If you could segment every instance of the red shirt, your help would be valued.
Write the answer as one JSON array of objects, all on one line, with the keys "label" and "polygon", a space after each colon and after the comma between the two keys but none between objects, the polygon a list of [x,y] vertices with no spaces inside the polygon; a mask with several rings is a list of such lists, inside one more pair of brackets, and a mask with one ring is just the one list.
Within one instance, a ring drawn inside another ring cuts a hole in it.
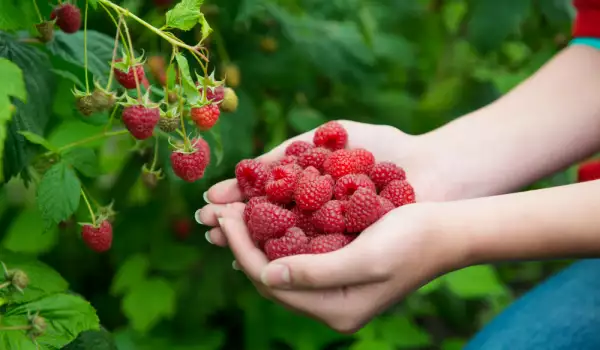
[{"label": "red shirt", "polygon": [[600,38],[600,0],[574,0],[573,2],[577,12],[573,28],[573,37],[591,37]]}]

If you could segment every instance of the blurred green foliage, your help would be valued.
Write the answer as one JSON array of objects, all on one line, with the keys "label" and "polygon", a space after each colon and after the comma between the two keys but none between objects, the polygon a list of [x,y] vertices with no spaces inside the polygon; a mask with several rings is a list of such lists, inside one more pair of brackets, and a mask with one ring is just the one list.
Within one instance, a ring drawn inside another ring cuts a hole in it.
[{"label": "blurred green foliage", "polygon": [[[57,348],[71,342],[67,349],[176,350],[257,349],[456,349],[517,296],[565,263],[516,263],[499,266],[476,266],[446,275],[425,286],[353,336],[342,336],[313,321],[293,314],[259,296],[243,275],[231,268],[232,254],[204,242],[204,228],[191,222],[194,211],[203,205],[202,194],[209,185],[231,176],[235,164],[242,159],[258,155],[294,135],[311,129],[327,120],[341,118],[394,126],[413,134],[427,132],[498,98],[540,67],[567,42],[573,13],[569,0],[369,0],[207,0],[201,9],[214,31],[209,38],[210,60],[219,76],[227,64],[235,64],[241,71],[241,85],[235,89],[240,99],[238,111],[222,115],[214,131],[205,135],[215,152],[222,153],[222,162],[210,165],[203,180],[193,184],[182,183],[169,168],[167,142],[161,138],[159,162],[167,176],[156,188],[148,188],[140,177],[142,165],[152,159],[152,144],[134,142],[126,135],[85,143],[51,169],[53,175],[40,180],[30,166],[37,155],[100,133],[109,116],[105,113],[85,119],[74,109],[73,85],[84,86],[83,34],[58,34],[46,45],[31,43],[37,16],[32,1],[0,0],[0,78],[0,148],[3,152],[1,174],[6,182],[0,191],[0,259],[10,267],[23,269],[30,275],[31,287],[13,302],[36,307],[47,315],[58,335],[39,339],[46,349]],[[90,221],[84,205],[79,205],[79,189],[86,188],[99,203],[115,202],[114,243],[110,252],[99,255],[88,250],[81,241],[79,222]],[[89,70],[96,79],[106,83],[115,27],[102,10],[89,12]],[[136,50],[169,58],[170,50],[167,43],[133,21],[130,25]],[[148,0],[125,0],[116,2],[158,27],[164,24],[164,11]],[[8,331],[0,331],[0,343],[30,349],[27,340]],[[569,170],[532,186],[536,188],[573,182],[573,172]],[[194,30],[177,34],[189,44],[203,36],[200,25]],[[25,311],[14,306],[1,320],[6,324]],[[52,10],[46,1],[36,1],[45,18]],[[74,321],[72,314],[86,315],[84,323]],[[39,186],[45,194],[35,201]]]}]

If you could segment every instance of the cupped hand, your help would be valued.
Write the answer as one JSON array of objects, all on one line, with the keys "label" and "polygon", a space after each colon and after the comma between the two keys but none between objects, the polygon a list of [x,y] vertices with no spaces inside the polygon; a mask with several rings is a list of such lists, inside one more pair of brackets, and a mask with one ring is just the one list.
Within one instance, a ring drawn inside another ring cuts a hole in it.
[{"label": "cupped hand", "polygon": [[239,266],[263,295],[295,311],[313,318],[342,333],[353,333],[385,309],[422,285],[439,275],[462,266],[463,255],[458,237],[447,237],[432,229],[431,221],[435,216],[438,203],[416,203],[395,209],[360,234],[356,240],[339,250],[324,254],[310,254],[290,256],[269,262],[261,250],[254,245],[238,207],[234,206],[225,207],[219,214],[220,227],[226,238]]}]

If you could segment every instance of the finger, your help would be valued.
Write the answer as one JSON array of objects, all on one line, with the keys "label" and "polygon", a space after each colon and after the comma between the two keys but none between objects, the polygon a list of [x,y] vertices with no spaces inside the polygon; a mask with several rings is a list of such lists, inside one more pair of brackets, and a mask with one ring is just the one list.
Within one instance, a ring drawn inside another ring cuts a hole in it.
[{"label": "finger", "polygon": [[223,204],[235,202],[240,202],[244,200],[244,196],[238,186],[236,179],[229,179],[220,182],[212,186],[203,196],[205,200],[209,203],[219,204]]},{"label": "finger", "polygon": [[209,204],[199,209],[195,213],[195,218],[196,222],[202,225],[211,226],[218,226],[217,214],[221,211],[228,205],[234,210],[238,211],[241,213],[243,213],[245,207],[245,203],[235,202],[236,203],[224,204]]},{"label": "finger", "polygon": [[242,218],[242,214],[229,208],[225,208],[220,214],[219,221],[220,227],[226,238],[229,246],[233,253],[239,266],[250,278],[256,281],[260,281],[260,272],[264,266],[268,263],[266,256],[255,245],[251,238],[249,231]]},{"label": "finger", "polygon": [[380,282],[389,278],[389,264],[379,258],[379,249],[372,249],[361,241],[359,236],[353,243],[341,249],[332,252],[321,254],[308,254],[285,257],[269,263],[261,272],[261,281],[272,288],[277,289],[330,289],[375,282]]},{"label": "finger", "polygon": [[206,232],[205,237],[208,242],[215,245],[222,247],[226,247],[227,245],[227,240],[221,229],[218,227],[216,227]]}]

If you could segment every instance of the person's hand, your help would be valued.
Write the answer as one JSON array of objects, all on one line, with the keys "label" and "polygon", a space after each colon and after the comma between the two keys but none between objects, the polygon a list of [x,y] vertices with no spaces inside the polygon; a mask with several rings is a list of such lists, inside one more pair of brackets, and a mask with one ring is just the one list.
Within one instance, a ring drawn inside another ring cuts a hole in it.
[{"label": "person's hand", "polygon": [[254,245],[242,217],[243,208],[236,205],[224,208],[219,214],[220,227],[226,238],[240,268],[249,277],[261,294],[291,309],[320,321],[341,333],[353,333],[388,307],[433,278],[454,269],[464,266],[466,254],[463,250],[465,246],[458,235],[451,237],[436,229],[435,220],[439,204],[433,203],[417,203],[395,209],[359,235],[357,239],[340,250],[324,254],[309,254],[286,257],[269,262],[261,250]]}]

